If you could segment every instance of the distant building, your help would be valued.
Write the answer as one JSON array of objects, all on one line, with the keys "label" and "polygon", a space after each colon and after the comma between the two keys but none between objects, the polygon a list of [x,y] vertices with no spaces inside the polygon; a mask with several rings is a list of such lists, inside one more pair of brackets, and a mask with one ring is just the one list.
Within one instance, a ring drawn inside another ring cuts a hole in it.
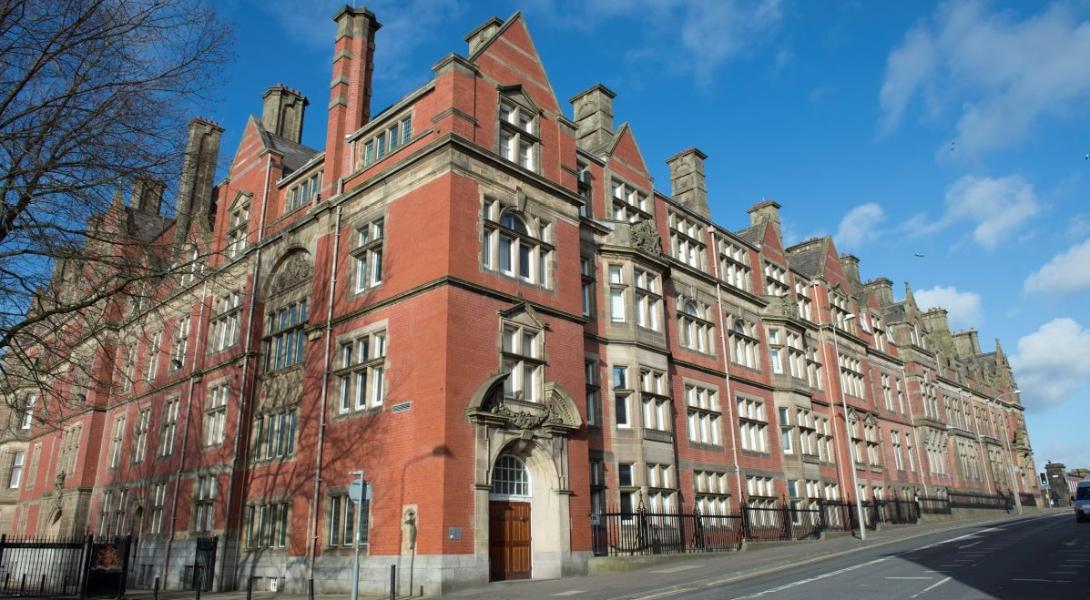
[{"label": "distant building", "polygon": [[[31,389],[15,400],[25,407],[4,443],[3,526],[12,535],[132,534],[139,540],[132,566],[133,586],[149,586],[156,575],[170,588],[186,587],[199,552],[213,552],[215,588],[236,589],[251,575],[298,593],[312,576],[321,594],[349,588],[355,512],[346,495],[353,471],[362,468],[373,492],[363,511],[364,586],[380,592],[391,564],[429,594],[495,579],[554,577],[585,572],[591,552],[591,514],[607,509],[722,513],[784,501],[935,496],[954,490],[1041,495],[1012,367],[999,344],[986,353],[974,331],[950,332],[945,309],[920,310],[908,285],[899,302],[888,279],[861,280],[859,258],[839,253],[828,236],[784,247],[778,204],[768,199],[748,208],[751,226],[734,232],[711,222],[703,153],[691,148],[669,157],[670,191],[655,190],[632,124],[614,125],[613,91],[598,84],[573,97],[571,119],[556,96],[521,15],[487,21],[468,35],[468,55],[449,54],[435,62],[432,79],[377,115],[370,115],[375,14],[347,6],[335,16],[334,61],[324,149],[300,144],[307,98],[279,84],[265,92],[261,116],[248,119],[224,180],[213,182],[222,128],[205,120],[193,121],[176,214],[155,230],[156,239],[175,240],[175,257],[210,254],[204,276],[165,283],[158,306],[120,306],[115,337],[88,358],[111,384],[64,392],[84,395],[85,408],[57,416],[33,412]],[[113,211],[159,213],[138,199]],[[197,546],[215,535],[215,551]]]}]

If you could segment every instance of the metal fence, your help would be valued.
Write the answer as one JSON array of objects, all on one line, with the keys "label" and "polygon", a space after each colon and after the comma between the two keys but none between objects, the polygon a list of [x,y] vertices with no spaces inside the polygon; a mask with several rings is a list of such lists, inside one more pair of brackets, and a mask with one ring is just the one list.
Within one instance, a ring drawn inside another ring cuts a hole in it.
[{"label": "metal fence", "polygon": [[917,498],[920,508],[920,512],[924,514],[951,514],[951,507],[949,502],[946,498],[938,497],[927,497],[921,496]]},{"label": "metal fence", "polygon": [[1014,506],[1013,495],[998,494],[994,495],[968,492],[949,492],[947,496],[951,508],[965,508],[1009,510]]},{"label": "metal fence", "polygon": [[1018,495],[1023,506],[1032,506],[1034,507],[1039,506],[1038,499],[1039,498],[1036,494],[1022,492]]},{"label": "metal fence", "polygon": [[130,544],[130,538],[97,541],[91,536],[73,539],[49,538],[11,538],[0,534],[0,597],[85,597],[89,594],[107,593],[111,595],[122,595],[125,590],[124,572]]}]

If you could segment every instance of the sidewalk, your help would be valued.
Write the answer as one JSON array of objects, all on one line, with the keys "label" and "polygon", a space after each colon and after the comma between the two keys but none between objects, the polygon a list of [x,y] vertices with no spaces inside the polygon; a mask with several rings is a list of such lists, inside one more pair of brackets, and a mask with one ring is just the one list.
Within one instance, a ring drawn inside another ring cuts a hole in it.
[{"label": "sidewalk", "polygon": [[851,536],[832,537],[821,541],[807,541],[763,546],[759,543],[750,543],[745,551],[737,552],[660,556],[631,570],[543,581],[496,582],[487,586],[445,594],[443,598],[473,598],[477,600],[493,600],[517,598],[583,597],[584,592],[602,598],[627,598],[652,597],[672,587],[690,586],[697,580],[711,577],[722,583],[764,575],[790,567],[800,566],[855,552],[941,532],[977,525],[988,525],[1022,519],[1030,519],[1059,513],[1068,514],[1069,510],[1043,509],[1021,515],[1004,513],[961,520],[901,526],[867,532],[865,542]]},{"label": "sidewalk", "polygon": [[[476,600],[489,600],[580,596],[584,593],[604,598],[634,598],[678,586],[687,586],[700,579],[715,578],[723,583],[767,574],[789,567],[799,566],[923,536],[976,525],[987,525],[1056,514],[1070,514],[1070,509],[1040,509],[1021,516],[1003,513],[959,520],[890,527],[877,531],[868,531],[865,542],[847,534],[822,540],[769,544],[749,543],[743,552],[670,555],[617,559],[627,569],[592,575],[549,580],[496,582],[486,586],[445,594],[443,598],[472,598]],[[309,600],[305,594],[254,592],[254,600]],[[246,600],[245,591],[201,594],[202,600]],[[159,600],[189,600],[196,597],[193,591],[160,592]],[[153,600],[152,592],[145,590],[130,590],[125,598],[135,600]],[[349,594],[316,595],[315,600],[345,600]],[[385,600],[389,596],[361,595],[360,600]]]}]

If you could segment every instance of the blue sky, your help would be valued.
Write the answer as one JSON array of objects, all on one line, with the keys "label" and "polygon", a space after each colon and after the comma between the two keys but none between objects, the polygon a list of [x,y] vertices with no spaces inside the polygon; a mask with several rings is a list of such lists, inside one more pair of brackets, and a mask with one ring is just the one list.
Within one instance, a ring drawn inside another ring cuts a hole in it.
[{"label": "blue sky", "polygon": [[[987,350],[997,336],[1015,362],[1039,468],[1049,459],[1090,467],[1085,411],[1090,407],[1090,123],[1090,2],[858,2],[642,0],[529,0],[520,4],[458,0],[367,2],[384,26],[377,35],[374,113],[430,78],[433,62],[453,50],[465,55],[464,34],[491,16],[505,18],[522,9],[561,102],[598,81],[616,91],[616,123],[630,121],[659,188],[669,192],[664,158],[691,145],[704,150],[713,217],[733,230],[747,226],[746,208],[767,196],[780,202],[788,244],[819,234],[834,234],[840,249],[860,256],[864,278],[889,276],[901,298],[905,279],[911,282],[918,301],[947,306],[954,328],[976,327]],[[300,90],[311,100],[303,141],[317,148],[323,144],[333,36],[331,17],[341,2],[229,1],[218,5],[237,30],[237,60],[226,70],[221,98],[204,112],[226,126],[224,154],[232,153],[247,115],[259,113],[261,92],[278,81]]]}]

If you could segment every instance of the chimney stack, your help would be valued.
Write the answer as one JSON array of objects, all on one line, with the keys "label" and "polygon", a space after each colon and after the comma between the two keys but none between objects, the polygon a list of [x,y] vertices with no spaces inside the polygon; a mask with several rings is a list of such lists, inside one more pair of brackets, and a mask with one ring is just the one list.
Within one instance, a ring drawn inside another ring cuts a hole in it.
[{"label": "chimney stack", "polygon": [[268,132],[296,143],[300,143],[303,129],[303,122],[305,107],[310,103],[302,94],[281,84],[277,84],[269,88],[263,95],[262,125]]},{"label": "chimney stack", "polygon": [[690,148],[672,156],[666,160],[670,175],[672,197],[681,204],[706,219],[710,219],[704,165],[705,154],[696,148]]},{"label": "chimney stack", "polygon": [[144,213],[154,215],[159,215],[165,184],[161,181],[146,176],[136,177],[133,183],[130,199],[130,207],[135,210]]},{"label": "chimney stack", "polygon": [[576,135],[577,146],[590,152],[597,152],[613,141],[613,115],[612,100],[617,96],[613,91],[601,84],[597,84],[568,100],[573,105],[574,117],[577,126]]},{"label": "chimney stack", "polygon": [[754,226],[766,223],[771,223],[777,235],[782,241],[781,226],[779,211],[781,207],[778,203],[771,199],[766,199],[747,210],[750,216],[751,226]]},{"label": "chimney stack", "polygon": [[948,312],[945,308],[933,308],[921,314],[921,318],[928,331],[935,333],[941,333],[939,332],[949,333]]},{"label": "chimney stack", "polygon": [[953,335],[956,351],[959,356],[970,358],[977,356],[981,352],[980,349],[977,330],[973,329],[958,332]]},{"label": "chimney stack", "polygon": [[[368,123],[372,88],[373,58],[375,32],[381,27],[373,13],[365,8],[354,8],[346,5],[334,15],[336,30],[330,98],[328,113],[324,182],[333,190],[343,174],[352,170],[352,155],[344,137]],[[332,197],[328,190],[324,190],[323,197]]]},{"label": "chimney stack", "polygon": [[205,230],[209,229],[209,212],[211,207],[212,193],[218,160],[220,139],[224,130],[217,123],[201,118],[196,118],[189,123],[188,140],[184,157],[177,198],[174,249],[176,255],[195,224]]},{"label": "chimney stack", "polygon": [[860,262],[859,258],[851,254],[841,254],[838,258],[845,275],[852,287],[857,288],[862,286],[859,266]]},{"label": "chimney stack", "polygon": [[892,290],[892,281],[887,278],[881,277],[867,282],[864,287],[868,293],[876,296],[879,306],[884,307],[894,304],[894,300]]},{"label": "chimney stack", "polygon": [[468,56],[471,57],[495,35],[503,24],[503,21],[496,17],[492,17],[484,23],[473,30],[464,38],[468,45]]}]

